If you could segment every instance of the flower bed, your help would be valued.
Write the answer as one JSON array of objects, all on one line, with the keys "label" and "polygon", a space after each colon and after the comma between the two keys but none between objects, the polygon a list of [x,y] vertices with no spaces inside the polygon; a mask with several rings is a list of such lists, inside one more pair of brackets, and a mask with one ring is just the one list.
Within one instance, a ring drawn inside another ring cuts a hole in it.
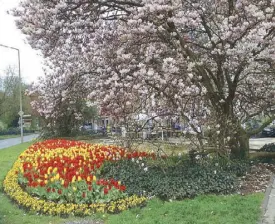
[{"label": "flower bed", "polygon": [[135,206],[143,205],[146,201],[145,197],[134,195],[127,195],[125,191],[127,187],[118,180],[111,178],[106,179],[102,177],[101,172],[105,162],[114,162],[118,160],[126,160],[134,158],[154,157],[154,155],[143,152],[129,152],[122,148],[111,146],[93,145],[75,141],[61,140],[47,140],[33,145],[23,152],[7,175],[4,181],[4,191],[15,201],[20,205],[31,210],[41,213],[51,214],[62,214],[89,215],[95,212],[109,212],[114,213],[122,211]]}]

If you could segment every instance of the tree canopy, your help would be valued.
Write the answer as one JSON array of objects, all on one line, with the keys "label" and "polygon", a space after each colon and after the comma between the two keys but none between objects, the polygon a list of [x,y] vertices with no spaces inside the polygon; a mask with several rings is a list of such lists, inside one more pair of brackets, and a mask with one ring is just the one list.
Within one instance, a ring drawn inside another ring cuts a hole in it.
[{"label": "tree canopy", "polygon": [[[15,67],[11,66],[8,66],[4,71],[0,73],[0,119],[5,125],[6,126],[10,127],[14,127],[18,126],[18,121],[19,117],[18,113],[20,109],[19,106],[20,105],[19,100],[19,89],[20,82],[18,74]],[[23,101],[22,99],[23,106],[23,110],[26,114],[30,114],[31,112],[30,99],[27,97],[25,97],[23,92],[26,90],[27,86],[26,84],[22,83],[22,89]]]},{"label": "tree canopy", "polygon": [[[224,149],[228,146],[232,152],[238,154],[242,149],[248,149],[248,137],[259,130],[249,131],[242,128],[241,124],[253,117],[262,113],[270,114],[271,118],[260,127],[261,129],[273,120],[275,79],[274,73],[275,45],[275,0],[269,0],[155,0],[99,0],[93,1],[65,0],[25,0],[13,13],[18,17],[17,25],[28,38],[29,42],[33,47],[41,50],[52,68],[51,87],[57,91],[65,91],[60,87],[74,76],[75,81],[73,86],[77,92],[82,90],[83,86],[87,87],[87,97],[98,102],[106,113],[118,117],[124,117],[140,111],[152,111],[160,116],[167,113],[182,117],[189,124],[197,135],[201,147],[203,148],[203,136],[201,127],[211,127],[215,132],[215,142],[217,150],[221,153],[225,153]],[[49,100],[52,91],[45,91],[43,96]],[[52,103],[40,109],[47,111]],[[76,81],[81,84],[76,86]]]}]

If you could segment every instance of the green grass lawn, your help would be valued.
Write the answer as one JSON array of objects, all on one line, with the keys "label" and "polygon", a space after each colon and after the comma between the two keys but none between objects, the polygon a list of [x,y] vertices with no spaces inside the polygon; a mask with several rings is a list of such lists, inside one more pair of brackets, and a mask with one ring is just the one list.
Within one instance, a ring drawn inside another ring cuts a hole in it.
[{"label": "green grass lawn", "polygon": [[263,198],[263,194],[253,194],[255,195],[243,196],[236,195],[228,196],[201,196],[192,200],[188,200],[168,202],[163,202],[157,199],[151,200],[145,208],[141,209],[133,209],[117,215],[108,216],[106,220],[106,224],[129,224],[127,223],[136,224],[164,224],[168,223],[175,224],[234,224],[238,223],[245,224],[256,224],[259,219],[260,213],[260,205]]},{"label": "green grass lawn", "polygon": [[[156,223],[187,224],[232,224],[238,223],[247,224],[256,224],[260,216],[260,207],[264,194],[252,194],[254,195],[244,196],[235,195],[229,196],[201,196],[191,200],[176,201],[170,202],[166,202],[156,199],[149,201],[147,206],[141,209],[139,208],[135,208],[116,215],[100,214],[93,217],[85,218],[85,220],[92,220],[96,218],[102,218],[105,224],[122,224],[127,223],[136,224],[158,224]],[[0,224],[60,224],[70,220],[79,220],[82,218],[75,218],[71,217],[67,219],[56,217],[36,215],[27,213],[9,200],[3,192],[2,182],[6,174],[11,167],[13,163],[21,152],[28,147],[32,143],[24,143],[19,145],[0,150]]]}]

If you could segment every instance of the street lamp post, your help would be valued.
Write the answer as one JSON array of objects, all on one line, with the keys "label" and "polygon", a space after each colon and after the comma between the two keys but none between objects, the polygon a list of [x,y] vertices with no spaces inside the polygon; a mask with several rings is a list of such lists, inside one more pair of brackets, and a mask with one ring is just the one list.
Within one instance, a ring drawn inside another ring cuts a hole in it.
[{"label": "street lamp post", "polygon": [[21,143],[23,143],[23,114],[24,114],[22,106],[22,87],[21,78],[20,57],[20,50],[17,48],[13,48],[15,47],[8,46],[1,44],[0,45],[2,47],[4,47],[9,49],[16,50],[17,52],[18,59],[19,81],[19,93],[20,109],[19,113],[18,113],[20,117],[20,125],[21,139]]}]

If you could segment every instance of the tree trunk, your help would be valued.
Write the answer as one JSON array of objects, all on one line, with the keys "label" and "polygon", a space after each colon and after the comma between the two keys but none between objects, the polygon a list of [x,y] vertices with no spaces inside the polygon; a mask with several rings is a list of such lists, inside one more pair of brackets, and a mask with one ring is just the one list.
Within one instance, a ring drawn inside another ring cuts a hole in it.
[{"label": "tree trunk", "polygon": [[236,134],[232,140],[230,145],[231,153],[231,158],[238,159],[243,159],[248,158],[249,152],[249,137],[243,128],[240,126]]},{"label": "tree trunk", "polygon": [[232,96],[232,100],[225,104],[221,115],[218,112],[219,116],[218,119],[221,125],[221,131],[223,131],[223,135],[221,137],[227,138],[230,137],[230,139],[226,141],[220,141],[224,143],[226,144],[222,146],[227,148],[229,145],[230,153],[230,158],[240,159],[244,159],[248,157],[249,149],[249,136],[246,131],[245,131],[241,125],[241,123],[237,117],[235,116],[233,108],[233,98]]}]

